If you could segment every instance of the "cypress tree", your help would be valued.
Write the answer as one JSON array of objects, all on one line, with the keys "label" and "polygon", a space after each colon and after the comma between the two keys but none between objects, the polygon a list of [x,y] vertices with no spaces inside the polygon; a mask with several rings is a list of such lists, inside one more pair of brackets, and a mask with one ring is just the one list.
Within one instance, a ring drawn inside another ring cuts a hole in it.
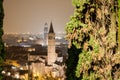
[{"label": "cypress tree", "polygon": [[77,80],[80,79],[76,77],[75,74],[76,69],[77,65],[77,64],[79,57],[78,58],[80,51],[80,49],[78,49],[73,45],[74,46],[70,46],[72,47],[68,49],[68,58],[66,62],[67,69],[66,70],[66,76],[67,76],[66,80]]},{"label": "cypress tree", "polygon": [[[71,49],[73,45],[78,49],[80,50],[78,57],[79,58],[78,60],[75,74],[77,78],[85,80],[116,80],[120,79],[120,72],[119,74],[120,66],[120,54],[117,50],[118,46],[117,47],[118,26],[118,0],[72,0],[72,2],[75,7],[74,15],[72,16],[66,26],[66,30],[67,34],[66,33],[66,38],[69,42],[69,46]],[[72,53],[69,53],[69,49],[68,52],[69,56],[70,54],[75,55],[74,52]],[[68,60],[68,61],[72,59],[71,58],[75,58],[73,57],[69,57]],[[67,77],[69,77],[68,74]],[[73,66],[68,66],[71,67]]]},{"label": "cypress tree", "polygon": [[118,49],[120,52],[120,0],[118,0]]}]

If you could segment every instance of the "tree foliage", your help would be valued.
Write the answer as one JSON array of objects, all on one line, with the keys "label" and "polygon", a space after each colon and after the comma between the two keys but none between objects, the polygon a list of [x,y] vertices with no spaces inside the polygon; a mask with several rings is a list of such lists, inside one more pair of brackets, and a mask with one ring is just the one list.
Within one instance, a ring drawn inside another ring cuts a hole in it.
[{"label": "tree foliage", "polygon": [[[66,26],[66,30],[67,34],[66,33],[66,38],[69,42],[69,48],[73,46],[73,44],[76,48],[81,50],[79,53],[79,58],[77,63],[76,72],[76,77],[80,78],[84,80],[97,80],[95,79],[102,80],[116,80],[120,79],[120,56],[120,52],[117,51],[118,45],[117,46],[118,40],[118,26],[119,22],[118,17],[118,11],[119,9],[118,4],[119,0],[74,0],[72,1],[75,8],[74,15],[72,16]],[[73,53],[70,53],[68,51],[69,56],[71,54],[74,56],[75,55],[73,51]],[[72,59],[73,57],[69,58],[68,57],[68,61]],[[70,74],[67,74],[67,78],[68,76]],[[73,64],[72,62],[71,65]],[[73,66],[68,66],[71,67]]]},{"label": "tree foliage", "polygon": [[4,15],[3,6],[3,0],[0,0],[0,80],[1,80],[2,76],[1,75],[2,67],[1,69],[1,64],[3,64],[4,60],[4,45],[2,40],[3,30],[3,19]]},{"label": "tree foliage", "polygon": [[119,49],[118,47],[119,51],[120,51],[120,0],[118,0],[118,45]]},{"label": "tree foliage", "polygon": [[67,68],[66,72],[66,76],[67,76],[66,80],[75,80],[79,79],[75,76],[75,72],[76,70],[77,64],[79,57],[78,57],[81,50],[76,48],[74,45],[73,46],[72,45],[70,49],[68,49],[68,54],[69,52],[68,56],[69,55],[67,60],[66,63]]}]

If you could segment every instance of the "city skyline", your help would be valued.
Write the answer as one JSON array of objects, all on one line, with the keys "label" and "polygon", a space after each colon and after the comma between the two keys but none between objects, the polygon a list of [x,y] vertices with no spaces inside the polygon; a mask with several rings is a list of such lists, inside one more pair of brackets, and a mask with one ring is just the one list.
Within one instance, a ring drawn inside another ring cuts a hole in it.
[{"label": "city skyline", "polygon": [[44,29],[44,25],[47,21],[48,25],[48,29],[50,26],[50,22],[52,21],[54,29],[55,29],[55,32],[64,32],[65,24],[70,20],[70,16],[73,15],[74,7],[73,8],[71,0],[49,0],[51,1],[43,0],[4,0],[4,11],[5,15],[4,20],[4,33],[28,33],[26,32],[35,33],[41,33]]}]

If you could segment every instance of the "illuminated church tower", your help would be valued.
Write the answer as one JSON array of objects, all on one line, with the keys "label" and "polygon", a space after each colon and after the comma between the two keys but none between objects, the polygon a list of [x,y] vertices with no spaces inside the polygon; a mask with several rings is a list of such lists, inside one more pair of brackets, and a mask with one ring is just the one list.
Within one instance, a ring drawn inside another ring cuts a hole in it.
[{"label": "illuminated church tower", "polygon": [[49,31],[48,36],[48,52],[47,56],[48,60],[48,65],[52,65],[56,60],[57,54],[56,56],[55,47],[55,34],[53,28],[52,22],[51,22]]},{"label": "illuminated church tower", "polygon": [[45,23],[44,30],[44,44],[45,46],[48,45],[48,25],[49,24]]}]

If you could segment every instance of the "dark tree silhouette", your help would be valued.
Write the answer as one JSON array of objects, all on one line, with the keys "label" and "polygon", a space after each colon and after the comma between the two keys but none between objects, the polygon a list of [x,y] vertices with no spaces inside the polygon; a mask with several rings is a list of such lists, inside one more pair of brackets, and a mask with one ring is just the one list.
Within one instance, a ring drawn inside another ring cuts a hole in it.
[{"label": "dark tree silhouette", "polygon": [[2,80],[1,71],[2,71],[2,67],[1,67],[4,61],[4,44],[2,39],[3,31],[3,21],[4,15],[3,4],[3,0],[0,0],[0,80]]}]

